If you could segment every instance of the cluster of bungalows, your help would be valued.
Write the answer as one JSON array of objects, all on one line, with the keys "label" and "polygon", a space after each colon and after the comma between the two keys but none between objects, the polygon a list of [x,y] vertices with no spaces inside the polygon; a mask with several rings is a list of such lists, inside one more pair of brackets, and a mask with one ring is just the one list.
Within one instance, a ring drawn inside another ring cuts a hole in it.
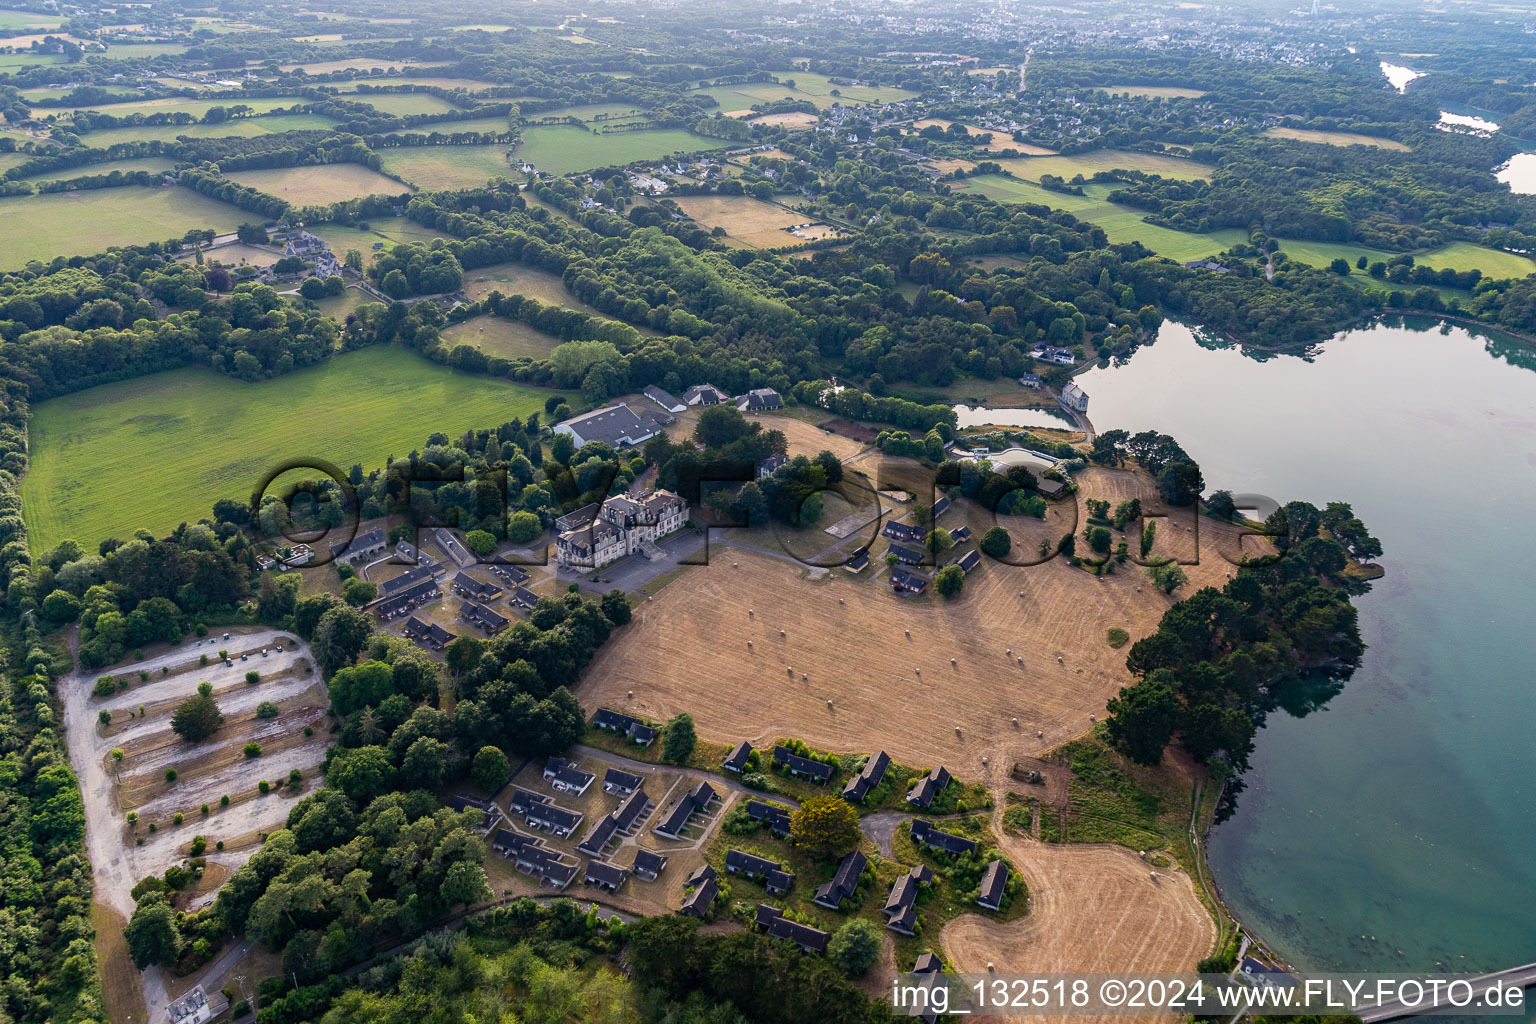
[{"label": "cluster of bungalows", "polygon": [[596,775],[583,771],[576,767],[576,763],[556,756],[547,759],[541,776],[555,791],[582,796],[595,780]]},{"label": "cluster of bungalows", "polygon": [[386,621],[392,621],[438,599],[440,594],[437,576],[438,567],[434,565],[420,565],[378,585],[379,596],[368,607]]},{"label": "cluster of bungalows", "polygon": [[579,827],[583,819],[583,814],[556,806],[550,798],[538,793],[514,787],[509,806],[511,814],[522,816],[527,827],[535,831],[544,831],[558,838],[567,838]]},{"label": "cluster of bungalows", "polygon": [[492,839],[492,850],[505,858],[513,861],[515,869],[522,873],[537,876],[540,884],[557,889],[565,889],[574,879],[578,869],[576,865],[565,862],[560,852],[544,846],[541,838],[520,833],[511,828],[497,829]]},{"label": "cluster of bungalows", "polygon": [[790,812],[782,807],[757,800],[749,800],[746,805],[747,813],[752,820],[765,824],[775,837],[782,838],[788,835],[791,830]]},{"label": "cluster of bungalows", "polygon": [[499,563],[493,563],[483,567],[509,587],[516,587],[526,582],[530,573],[516,565]]},{"label": "cluster of bungalows", "polygon": [[496,584],[482,579],[465,572],[458,572],[451,582],[451,587],[454,592],[462,597],[484,603],[500,597],[504,589]]},{"label": "cluster of bungalows", "polygon": [[898,566],[893,566],[891,572],[891,586],[893,590],[904,593],[921,594],[925,591],[930,581],[928,577],[902,568]]},{"label": "cluster of bungalows", "polygon": [[472,830],[482,836],[489,834],[501,820],[502,816],[498,808],[490,801],[459,794],[451,798],[450,805],[455,812],[462,812],[469,809],[481,811],[481,817]]},{"label": "cluster of bungalows", "polygon": [[[979,849],[977,841],[939,830],[932,823],[922,819],[913,819],[911,823],[911,837],[913,841],[953,856],[974,855]],[[977,904],[987,909],[996,911],[1001,909],[1010,873],[1007,865],[1000,859],[993,859],[986,865],[979,886]],[[892,899],[897,895],[893,887]]]},{"label": "cluster of bungalows", "polygon": [[785,871],[781,863],[742,850],[732,849],[727,852],[725,860],[726,871],[763,883],[768,893],[778,895],[786,894],[795,882],[795,875],[791,872]]},{"label": "cluster of bungalows", "polygon": [[708,814],[711,804],[720,800],[709,783],[701,781],[693,790],[683,796],[653,830],[657,834],[673,839],[681,839],[685,828],[695,813]]},{"label": "cluster of bungalows", "polygon": [[435,622],[412,615],[407,620],[401,634],[406,638],[429,650],[440,651],[458,637],[456,635]]},{"label": "cluster of bungalows", "polygon": [[806,778],[815,783],[824,784],[831,779],[834,769],[830,764],[798,755],[785,746],[779,745],[774,748],[773,760],[776,765],[786,770],[793,776]]},{"label": "cluster of bungalows", "polygon": [[466,597],[461,600],[460,617],[461,621],[475,626],[488,635],[494,636],[509,625],[510,620],[488,606]]},{"label": "cluster of bungalows", "polygon": [[648,747],[653,743],[656,737],[656,729],[638,718],[602,707],[594,714],[592,724],[598,728],[625,736],[639,746]]}]

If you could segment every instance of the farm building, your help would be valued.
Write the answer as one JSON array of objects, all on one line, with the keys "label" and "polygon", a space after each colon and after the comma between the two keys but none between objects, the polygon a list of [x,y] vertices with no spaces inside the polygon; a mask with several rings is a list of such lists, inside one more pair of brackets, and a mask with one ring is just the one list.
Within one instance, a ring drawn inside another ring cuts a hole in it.
[{"label": "farm building", "polygon": [[680,413],[686,409],[686,405],[668,392],[658,386],[652,385],[645,388],[642,394],[669,413]]},{"label": "farm building", "polygon": [[688,406],[711,406],[725,403],[729,400],[727,395],[714,385],[706,383],[690,387],[683,396],[684,403]]},{"label": "farm building", "polygon": [[598,409],[560,422],[552,428],[555,433],[564,433],[570,435],[578,449],[593,441],[605,443],[614,448],[640,445],[661,433],[661,424],[649,415],[641,416],[625,405],[619,404]]}]

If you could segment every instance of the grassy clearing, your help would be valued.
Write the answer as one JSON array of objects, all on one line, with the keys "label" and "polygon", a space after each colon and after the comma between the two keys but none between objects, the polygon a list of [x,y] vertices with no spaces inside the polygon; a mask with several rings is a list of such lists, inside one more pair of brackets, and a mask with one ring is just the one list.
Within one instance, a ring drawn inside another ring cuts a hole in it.
[{"label": "grassy clearing", "polygon": [[726,143],[677,129],[661,129],[609,134],[596,134],[576,126],[532,126],[526,130],[524,140],[514,152],[518,158],[535,164],[540,170],[556,174],[572,173],[597,167],[623,165],[639,160],[655,159],[676,152],[690,153],[724,148]]},{"label": "grassy clearing", "polygon": [[361,95],[357,98],[380,112],[401,116],[416,114],[430,114],[445,113],[459,108],[439,97],[428,93],[386,93]]},{"label": "grassy clearing", "polygon": [[598,103],[563,107],[529,115],[531,120],[553,117],[571,117],[584,122],[593,122],[599,117],[622,120],[625,115],[632,115],[638,112],[643,114],[643,109],[632,103]]},{"label": "grassy clearing", "polygon": [[1276,127],[1262,133],[1267,137],[1338,146],[1361,145],[1390,150],[1407,152],[1411,148],[1397,140],[1346,132],[1335,132]]},{"label": "grassy clearing", "polygon": [[156,125],[142,125],[114,128],[91,132],[84,136],[86,144],[94,148],[105,148],[121,142],[150,140],[173,141],[179,137],[204,138],[249,137],[300,130],[332,128],[338,122],[317,114],[293,114],[234,119],[220,124]]},{"label": "grassy clearing", "polygon": [[1145,222],[1143,211],[1109,202],[1107,197],[1115,186],[1094,184],[1084,186],[1085,196],[1070,195],[1045,189],[1029,181],[997,175],[984,175],[964,180],[966,185],[984,195],[998,200],[1037,203],[1063,210],[1103,228],[1112,243],[1139,242],[1158,253],[1181,262],[1215,255],[1246,237],[1242,232],[1217,232],[1201,234],[1180,231]]},{"label": "grassy clearing", "polygon": [[114,245],[125,245],[179,237],[192,228],[212,228],[225,233],[250,216],[239,209],[179,187],[125,187],[0,199],[0,234],[5,240],[3,264],[16,269],[35,259],[94,254]]},{"label": "grassy clearing", "polygon": [[489,356],[510,359],[520,357],[543,359],[561,342],[558,338],[544,334],[523,323],[492,316],[479,316],[444,330],[442,336],[444,344],[450,348],[463,344],[477,348]]},{"label": "grassy clearing", "polygon": [[132,43],[130,44],[110,44],[106,55],[88,55],[87,59],[106,60],[146,59],[164,56],[177,56],[185,53],[189,47],[183,44],[165,43]]},{"label": "grassy clearing", "polygon": [[29,67],[58,64],[64,63],[61,55],[27,53],[0,54],[0,72],[6,72],[11,73]]},{"label": "grassy clearing", "polygon": [[362,304],[377,301],[357,287],[348,287],[341,295],[327,297],[314,302],[307,302],[299,298],[296,303],[303,308],[313,308],[324,315],[340,320]]},{"label": "grassy clearing", "polygon": [[60,27],[62,23],[57,17],[32,12],[4,10],[0,12],[0,29],[9,30],[31,29],[38,30],[51,30]]},{"label": "grassy clearing", "polygon": [[558,275],[516,263],[503,263],[475,269],[465,274],[465,293],[475,301],[499,290],[505,295],[519,294],[547,305],[558,305],[595,315],[602,315],[594,308],[579,301],[567,291]]},{"label": "grassy clearing", "polygon": [[385,150],[383,156],[384,169],[405,179],[420,189],[433,190],[456,189],[482,185],[489,179],[497,177],[520,178],[507,160],[507,147],[503,145],[449,146],[401,147]]},{"label": "grassy clearing", "polygon": [[[461,88],[471,91],[476,91],[494,87],[497,83],[473,79],[452,77],[413,77],[373,78],[358,81],[337,84],[338,91],[342,93],[357,93],[360,85],[414,85],[436,87],[453,90]],[[366,102],[370,101],[372,95],[361,97]]]},{"label": "grassy clearing", "polygon": [[1111,94],[1127,94],[1134,97],[1171,99],[1172,98],[1196,98],[1206,95],[1206,91],[1180,87],[1129,85],[1107,85],[1100,88]]},{"label": "grassy clearing", "polygon": [[331,223],[313,226],[310,230],[329,243],[337,253],[344,254],[347,249],[358,249],[367,260],[372,260],[374,244],[382,242],[387,249],[398,243],[418,241],[430,241],[443,235],[404,217],[370,218],[367,230],[356,227]]},{"label": "grassy clearing", "polygon": [[166,157],[147,157],[141,158],[93,164],[53,171],[22,179],[30,182],[39,183],[110,174],[115,171],[126,173],[141,171],[168,171],[175,167],[176,161]]},{"label": "grassy clearing", "polygon": [[371,195],[398,195],[409,190],[405,185],[359,164],[332,164],[317,166],[258,169],[232,172],[228,177],[239,183],[285,200],[297,206],[326,204]]},{"label": "grassy clearing", "polygon": [[1210,167],[1190,160],[1158,154],[1116,150],[1094,150],[1068,156],[1042,156],[999,160],[1000,164],[1017,176],[1036,181],[1044,174],[1054,174],[1068,180],[1079,174],[1088,177],[1099,171],[1122,169],[1139,171],[1175,179],[1201,180],[1209,177]]},{"label": "grassy clearing", "polygon": [[806,222],[806,218],[750,196],[697,196],[680,198],[678,203],[686,213],[705,228],[722,227],[728,236],[754,248],[773,248],[800,242],[798,238],[788,233],[788,227]]},{"label": "grassy clearing", "polygon": [[388,455],[405,456],[436,430],[453,434],[542,410],[548,391],[448,370],[401,348],[373,348],[338,356],[322,364],[259,383],[243,383],[200,369],[177,370],[107,385],[38,404],[32,420],[32,465],[23,486],[30,539],[38,551],[73,536],[89,547],[107,535],[125,536],[141,526],[163,533],[182,521],[205,515],[218,497],[244,498],[275,461],[314,455],[340,465],[380,466]]},{"label": "grassy clearing", "polygon": [[[1436,269],[1450,268],[1460,271],[1479,269],[1489,278],[1523,277],[1536,271],[1536,263],[1529,258],[1464,242],[1456,242],[1432,251],[1414,254],[1415,263],[1429,266]],[[1364,256],[1370,262],[1387,261],[1401,254],[1353,244],[1281,239],[1281,249],[1289,258],[1317,266],[1328,266],[1335,258],[1343,258],[1350,264],[1352,276],[1365,277],[1363,273],[1355,269],[1358,258]],[[1389,289],[1413,290],[1413,284],[1396,284],[1369,279],[1371,285]]]},{"label": "grassy clearing", "polygon": [[472,132],[507,132],[510,128],[510,120],[504,116],[485,117],[439,123],[420,126],[411,131],[399,134],[429,135],[436,134],[444,136]]}]

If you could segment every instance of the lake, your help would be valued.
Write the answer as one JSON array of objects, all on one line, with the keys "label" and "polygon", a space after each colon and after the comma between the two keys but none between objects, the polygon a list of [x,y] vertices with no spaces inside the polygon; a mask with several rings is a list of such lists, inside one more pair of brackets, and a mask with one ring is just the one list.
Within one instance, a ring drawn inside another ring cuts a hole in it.
[{"label": "lake", "polygon": [[1309,358],[1248,359],[1233,348],[1203,348],[1189,328],[1167,322],[1155,342],[1121,366],[1097,368],[1077,379],[1091,397],[1095,428],[1157,429],[1173,435],[1202,465],[1207,485],[1285,500],[1348,501],[1385,547],[1385,576],[1357,604],[1368,649],[1362,668],[1326,707],[1301,720],[1276,711],[1262,730],[1235,814],[1209,838],[1210,865],[1236,916],[1298,967],[1316,970],[1487,970],[1536,960],[1536,705],[1531,701],[1535,535],[1528,518],[1536,505],[1536,353],[1514,340],[1448,323],[1397,319],[1351,330],[1325,344]]},{"label": "lake", "polygon": [[1393,64],[1383,61],[1380,66],[1383,73],[1390,83],[1399,93],[1403,93],[1410,82],[1424,76],[1425,73],[1419,72],[1403,66]]},{"label": "lake", "polygon": [[1076,429],[1075,420],[1067,413],[1058,407],[1035,407],[1001,408],[958,404],[952,407],[956,414],[959,428],[993,426],[1035,428]]},{"label": "lake", "polygon": [[1508,185],[1513,192],[1525,194],[1536,194],[1536,153],[1527,152],[1514,155],[1509,161],[1497,170],[1496,175],[1498,180]]}]

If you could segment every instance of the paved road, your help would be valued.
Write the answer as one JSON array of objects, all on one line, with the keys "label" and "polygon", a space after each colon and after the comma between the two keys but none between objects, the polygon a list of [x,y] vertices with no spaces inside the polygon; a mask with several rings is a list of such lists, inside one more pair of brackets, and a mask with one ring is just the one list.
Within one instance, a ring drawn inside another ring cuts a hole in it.
[{"label": "paved road", "polygon": [[[1352,1012],[1366,1024],[1377,1024],[1402,1018],[1432,1014],[1443,1008],[1449,1009],[1453,1006],[1444,993],[1439,1000],[1430,1000],[1434,990],[1426,990],[1425,1004],[1411,1008],[1403,1004],[1401,1000],[1393,1000],[1377,1005],[1368,1005],[1355,1008]],[[1476,993],[1482,991],[1495,982],[1506,986],[1517,985],[1526,989],[1536,988],[1536,962],[1467,979]]]}]

